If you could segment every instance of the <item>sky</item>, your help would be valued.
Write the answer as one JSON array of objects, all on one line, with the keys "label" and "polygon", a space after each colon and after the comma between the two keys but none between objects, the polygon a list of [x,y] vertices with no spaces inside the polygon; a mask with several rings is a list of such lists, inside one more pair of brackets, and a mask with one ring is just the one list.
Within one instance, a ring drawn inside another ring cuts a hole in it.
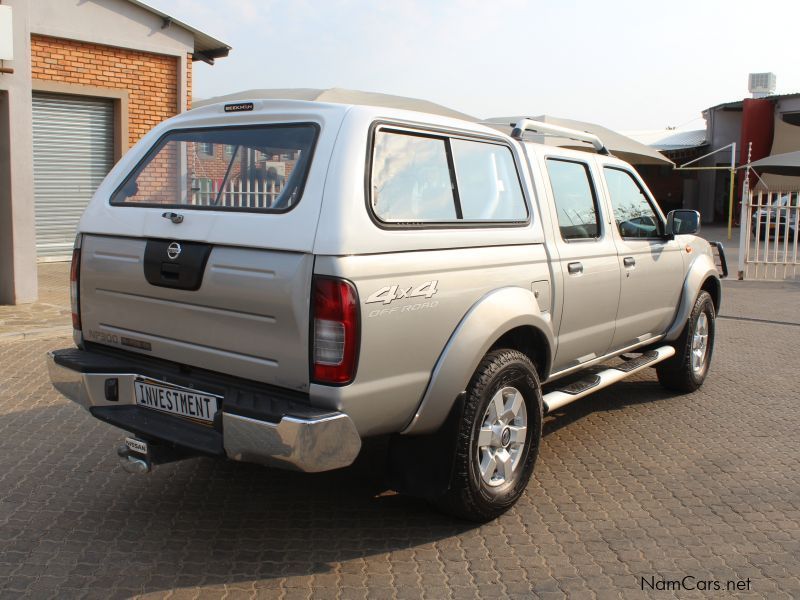
[{"label": "sky", "polygon": [[543,114],[593,122],[622,131],[701,126],[702,109],[748,96],[747,73],[771,71],[777,75],[777,93],[800,92],[799,0],[760,0],[756,3],[731,0],[656,1],[590,0],[527,1],[523,0],[147,0],[151,5],[229,44],[233,49],[227,58],[218,59],[214,66],[194,62],[194,97],[203,98],[254,88],[346,88],[423,98],[478,117]]}]

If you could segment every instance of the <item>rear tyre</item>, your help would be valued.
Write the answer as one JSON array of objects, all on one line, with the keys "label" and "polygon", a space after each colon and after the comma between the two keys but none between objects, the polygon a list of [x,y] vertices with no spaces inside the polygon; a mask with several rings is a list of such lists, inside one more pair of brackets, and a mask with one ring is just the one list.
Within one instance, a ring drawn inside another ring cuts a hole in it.
[{"label": "rear tyre", "polygon": [[689,319],[681,335],[674,344],[676,351],[675,356],[656,366],[659,383],[667,389],[687,393],[697,390],[703,383],[708,373],[712,356],[715,334],[715,311],[712,299],[708,292],[702,290],[697,298]]},{"label": "rear tyre", "polygon": [[482,522],[494,519],[509,509],[523,493],[531,477],[540,444],[542,420],[542,395],[537,373],[531,361],[523,354],[515,350],[495,350],[486,355],[478,367],[470,382],[457,437],[455,459],[450,488],[434,503],[444,512],[465,519]]}]

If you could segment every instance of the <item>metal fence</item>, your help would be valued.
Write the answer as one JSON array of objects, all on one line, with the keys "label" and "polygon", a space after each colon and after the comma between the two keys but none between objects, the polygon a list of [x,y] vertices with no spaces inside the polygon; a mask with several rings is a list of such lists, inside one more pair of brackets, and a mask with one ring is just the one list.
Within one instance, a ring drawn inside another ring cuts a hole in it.
[{"label": "metal fence", "polygon": [[800,257],[798,253],[798,232],[800,228],[800,191],[752,190],[742,208],[742,212],[739,251],[739,279],[784,280],[800,276]]},{"label": "metal fence", "polygon": [[247,208],[272,208],[275,202],[281,194],[283,187],[282,182],[256,179],[239,179],[230,181],[220,195],[220,183],[215,180],[208,179],[200,182],[192,189],[191,204],[205,206],[214,204],[218,206]]}]

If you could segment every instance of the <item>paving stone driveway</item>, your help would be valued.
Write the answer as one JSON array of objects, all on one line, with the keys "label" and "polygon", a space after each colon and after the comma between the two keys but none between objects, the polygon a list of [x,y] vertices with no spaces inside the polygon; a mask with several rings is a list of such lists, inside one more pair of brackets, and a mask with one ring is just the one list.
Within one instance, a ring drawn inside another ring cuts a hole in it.
[{"label": "paving stone driveway", "polygon": [[[128,597],[141,594],[157,597],[370,598],[463,598],[476,597],[551,598],[731,597],[724,590],[729,580],[750,588],[739,597],[800,598],[800,390],[800,326],[724,318],[718,321],[717,351],[707,384],[694,395],[673,396],[660,389],[651,370],[548,417],[535,479],[518,505],[497,521],[478,527],[439,516],[420,501],[385,493],[366,465],[313,477],[236,463],[199,459],[163,466],[147,477],[128,475],[117,466],[113,451],[121,436],[117,430],[96,421],[50,389],[44,367],[44,351],[71,343],[67,338],[0,343],[0,597]],[[800,305],[800,287],[766,288],[759,302]],[[687,586],[707,580],[720,581],[724,591],[649,590],[688,576]],[[769,318],[768,312],[747,306],[749,318]]]}]

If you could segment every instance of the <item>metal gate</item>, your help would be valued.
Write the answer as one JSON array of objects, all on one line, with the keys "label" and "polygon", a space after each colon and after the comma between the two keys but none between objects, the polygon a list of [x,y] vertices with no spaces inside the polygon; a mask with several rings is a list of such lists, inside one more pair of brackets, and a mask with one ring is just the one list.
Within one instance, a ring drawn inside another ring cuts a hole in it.
[{"label": "metal gate", "polygon": [[92,195],[112,166],[114,160],[113,149],[114,113],[112,100],[64,95],[33,93],[33,156],[36,238],[37,254],[40,260],[56,260],[70,258],[77,224]]},{"label": "metal gate", "polygon": [[798,252],[798,232],[800,228],[800,191],[752,190],[742,208],[742,213],[739,252],[739,279],[784,280],[800,276],[800,256]]}]

